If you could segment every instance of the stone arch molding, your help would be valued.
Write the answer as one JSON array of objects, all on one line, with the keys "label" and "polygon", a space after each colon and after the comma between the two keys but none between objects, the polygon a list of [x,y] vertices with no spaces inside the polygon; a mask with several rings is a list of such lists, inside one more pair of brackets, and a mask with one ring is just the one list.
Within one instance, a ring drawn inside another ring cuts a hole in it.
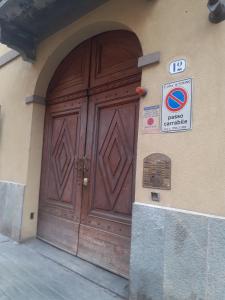
[{"label": "stone arch molding", "polygon": [[[124,24],[117,22],[96,22],[98,23],[91,24],[81,29],[74,33],[64,40],[59,43],[51,53],[47,53],[45,50],[44,56],[40,53],[37,58],[41,61],[35,86],[33,88],[33,96],[27,98],[26,103],[35,102],[42,104],[46,103],[45,102],[45,98],[48,86],[49,83],[56,69],[63,59],[77,46],[84,41],[98,34],[109,31],[114,30],[126,30],[134,32],[138,38],[137,34],[131,28]],[[42,44],[39,46],[42,47]]]}]

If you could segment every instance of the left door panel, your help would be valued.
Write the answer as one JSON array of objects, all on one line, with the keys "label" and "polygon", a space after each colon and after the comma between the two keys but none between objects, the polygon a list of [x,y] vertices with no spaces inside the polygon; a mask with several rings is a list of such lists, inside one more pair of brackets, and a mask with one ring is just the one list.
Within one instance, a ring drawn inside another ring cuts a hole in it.
[{"label": "left door panel", "polygon": [[86,41],[81,44],[68,55],[57,68],[48,88],[43,150],[41,182],[38,225],[38,237],[58,247],[77,255],[78,234],[80,219],[82,184],[82,174],[83,170],[82,159],[84,155],[86,134],[87,112],[87,93],[89,81],[90,57],[90,41]]},{"label": "left door panel", "polygon": [[[47,107],[45,126],[44,149],[43,153],[40,200],[38,230],[38,237],[74,254],[77,254],[78,236],[80,217],[81,198],[82,188],[82,158],[84,154],[86,123],[87,98],[70,100],[66,103],[59,103]],[[81,124],[84,124],[82,128]]]}]

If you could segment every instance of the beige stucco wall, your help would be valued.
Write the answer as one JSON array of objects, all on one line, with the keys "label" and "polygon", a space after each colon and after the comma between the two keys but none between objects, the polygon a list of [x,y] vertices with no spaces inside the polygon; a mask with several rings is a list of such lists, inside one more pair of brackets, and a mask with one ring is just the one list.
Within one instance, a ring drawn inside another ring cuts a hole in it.
[{"label": "beige stucco wall", "polygon": [[[224,114],[225,110],[225,103],[224,99],[225,89],[223,82],[225,75],[225,23],[214,25],[208,22],[207,0],[156,0],[152,1],[140,0],[111,0],[106,4],[41,43],[38,50],[37,61],[32,65],[24,62],[19,58],[0,69],[0,75],[4,80],[0,80],[0,103],[2,107],[0,145],[0,179],[26,183],[26,189],[22,235],[24,239],[35,234],[36,228],[38,201],[44,110],[40,105],[25,105],[24,98],[33,94],[44,96],[49,81],[55,69],[64,56],[79,43],[87,38],[103,31],[122,28],[129,29],[135,32],[139,38],[145,54],[157,51],[161,51],[161,63],[157,65],[143,69],[143,84],[149,91],[147,98],[141,99],[136,182],[136,201],[150,203],[150,194],[151,190],[142,188],[142,176],[143,158],[153,152],[161,152],[170,156],[172,160],[172,191],[160,191],[162,205],[215,214],[225,216],[224,186],[225,178],[225,166],[224,159],[225,140],[224,136],[225,128]],[[142,134],[142,111],[144,105],[161,104],[161,88],[162,84],[188,77],[193,78],[194,87],[193,92],[193,131],[171,134]],[[180,75],[171,76],[168,72],[168,64],[174,57],[187,59],[188,70]],[[35,220],[29,220],[30,211],[37,213]]]},{"label": "beige stucco wall", "polygon": [[27,176],[28,159],[30,136],[30,130],[32,119],[32,106],[25,105],[24,99],[26,95],[26,90],[30,82],[27,70],[31,67],[23,62],[21,58],[17,58],[15,61],[6,65],[0,69],[0,103],[1,107],[0,122],[1,126],[0,133],[0,180],[6,180],[26,184]]}]

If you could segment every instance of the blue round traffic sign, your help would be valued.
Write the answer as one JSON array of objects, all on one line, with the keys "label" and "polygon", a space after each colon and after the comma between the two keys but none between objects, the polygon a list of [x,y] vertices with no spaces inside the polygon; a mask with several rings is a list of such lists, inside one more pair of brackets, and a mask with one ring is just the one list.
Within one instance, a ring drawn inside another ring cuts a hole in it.
[{"label": "blue round traffic sign", "polygon": [[166,97],[165,103],[168,110],[172,112],[176,112],[179,111],[184,108],[187,103],[188,97],[186,90],[182,88],[175,88],[171,90]]}]

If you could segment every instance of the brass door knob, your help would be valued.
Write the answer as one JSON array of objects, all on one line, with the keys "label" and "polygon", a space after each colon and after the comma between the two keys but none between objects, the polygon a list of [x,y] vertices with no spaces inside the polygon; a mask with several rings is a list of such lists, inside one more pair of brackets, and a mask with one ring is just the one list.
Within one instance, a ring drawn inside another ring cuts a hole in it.
[{"label": "brass door knob", "polygon": [[88,178],[84,177],[86,178],[83,178],[83,186],[87,187],[88,186],[88,182],[89,182]]}]

